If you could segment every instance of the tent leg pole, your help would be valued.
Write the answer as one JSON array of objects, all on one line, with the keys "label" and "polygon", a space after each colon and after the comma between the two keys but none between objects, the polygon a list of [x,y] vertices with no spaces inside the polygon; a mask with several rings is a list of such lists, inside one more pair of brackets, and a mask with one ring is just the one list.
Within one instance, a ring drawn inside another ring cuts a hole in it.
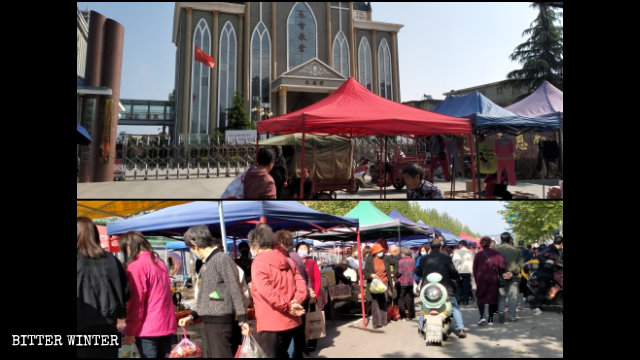
[{"label": "tent leg pole", "polygon": [[305,133],[303,130],[302,137],[302,145],[301,160],[300,181],[300,194],[299,199],[302,200],[304,195],[304,176],[305,156],[305,150],[306,144],[305,146],[305,141],[306,135],[305,137]]},{"label": "tent leg pole", "polygon": [[383,199],[382,190],[384,184],[382,178],[383,180],[383,174],[382,170],[383,164],[382,155],[383,149],[382,136],[378,139],[380,140],[379,161],[379,172],[378,183],[380,194],[380,199]]},{"label": "tent leg pole", "polygon": [[360,285],[361,308],[362,314],[363,324],[363,328],[366,328],[365,299],[363,283],[362,264],[361,243],[359,226],[357,232],[357,237],[358,257],[358,261]]},{"label": "tent leg pole", "polygon": [[[479,156],[476,156],[476,166],[472,165],[474,164],[474,150],[473,135],[469,133],[470,149],[470,156],[472,175],[472,182],[474,191],[473,198],[476,199],[477,197],[478,188],[476,187],[476,170],[479,169]],[[478,138],[476,133],[475,140],[476,140],[475,144],[475,148],[478,149]],[[479,187],[479,181],[478,183],[478,187]]]}]

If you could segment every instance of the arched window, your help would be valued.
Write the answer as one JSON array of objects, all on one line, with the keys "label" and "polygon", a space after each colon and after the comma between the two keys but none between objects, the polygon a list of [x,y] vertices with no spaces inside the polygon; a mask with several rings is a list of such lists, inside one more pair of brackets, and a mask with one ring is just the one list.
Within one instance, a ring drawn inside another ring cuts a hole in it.
[{"label": "arched window", "polygon": [[342,31],[339,31],[336,36],[334,40],[333,47],[333,67],[339,72],[346,77],[349,77],[349,52],[347,40]]},{"label": "arched window", "polygon": [[385,38],[381,40],[378,50],[378,76],[380,87],[380,96],[392,100],[393,98],[392,83],[391,60],[391,56],[388,44]]},{"label": "arched window", "polygon": [[219,64],[219,87],[218,94],[219,98],[218,102],[219,106],[218,117],[218,127],[228,127],[228,111],[232,106],[232,100],[236,90],[237,45],[235,32],[233,27],[230,22],[227,22],[222,30],[220,38],[220,48],[219,61],[217,65]]},{"label": "arched window", "polygon": [[[191,106],[189,128],[189,135],[208,134],[208,124],[210,101],[210,80],[211,68],[200,62],[195,60],[195,55],[192,56],[191,101]],[[198,46],[204,53],[211,54],[211,42],[209,29],[204,19],[201,19],[198,24],[194,32],[193,42],[194,44],[192,51],[195,54],[195,46]]]},{"label": "arched window", "polygon": [[271,59],[270,48],[271,50],[270,38],[264,23],[260,22],[256,27],[252,34],[251,43],[251,107],[255,106],[255,99],[259,98],[261,103],[270,103],[270,93],[269,89],[271,78]]},{"label": "arched window", "polygon": [[367,40],[364,36],[360,42],[359,46],[358,55],[358,72],[359,82],[365,86],[371,91],[373,91],[372,82],[372,69],[371,50]]},{"label": "arched window", "polygon": [[316,20],[313,13],[308,5],[302,2],[298,2],[293,7],[288,18],[287,36],[288,56],[288,69],[293,68],[317,56]]}]

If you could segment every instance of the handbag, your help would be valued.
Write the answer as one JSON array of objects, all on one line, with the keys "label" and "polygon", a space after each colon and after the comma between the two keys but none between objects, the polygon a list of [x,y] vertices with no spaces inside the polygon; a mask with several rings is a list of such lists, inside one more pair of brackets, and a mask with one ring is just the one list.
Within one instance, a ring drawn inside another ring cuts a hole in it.
[{"label": "handbag", "polygon": [[387,308],[387,321],[398,321],[400,318],[400,311],[398,305],[394,305],[390,304]]},{"label": "handbag", "polygon": [[499,287],[502,288],[506,286],[507,284],[507,280],[500,276],[500,275],[495,266],[488,255],[483,251],[484,255],[486,256],[488,260],[491,264],[493,269],[496,270],[497,275],[499,283]]},{"label": "handbag", "polygon": [[244,181],[246,174],[250,170],[246,170],[235,178],[227,187],[221,196],[221,199],[244,199]]},{"label": "handbag", "polygon": [[315,311],[307,312],[306,316],[305,325],[305,333],[306,339],[317,339],[322,338],[326,336],[326,328],[324,311],[320,311],[317,306]]}]

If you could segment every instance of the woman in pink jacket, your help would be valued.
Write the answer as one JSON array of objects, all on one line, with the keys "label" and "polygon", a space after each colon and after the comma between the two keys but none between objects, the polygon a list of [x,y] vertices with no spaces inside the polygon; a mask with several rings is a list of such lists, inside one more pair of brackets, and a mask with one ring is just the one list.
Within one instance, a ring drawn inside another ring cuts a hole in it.
[{"label": "woman in pink jacket", "polygon": [[305,311],[302,305],[307,296],[306,282],[298,272],[294,263],[279,251],[275,250],[276,240],[271,228],[266,224],[260,224],[248,234],[249,243],[253,257],[251,272],[251,293],[254,303],[256,315],[257,340],[267,357],[288,358],[287,349],[293,336],[294,329],[302,324],[301,316]]},{"label": "woman in pink jacket", "polygon": [[129,281],[131,296],[127,305],[126,335],[122,342],[124,344],[131,344],[135,342],[140,353],[143,358],[168,357],[171,349],[171,340],[176,331],[177,325],[172,298],[169,273],[165,265],[153,251],[151,246],[140,232],[133,231],[127,233],[120,237],[120,248],[125,258],[127,276]]}]

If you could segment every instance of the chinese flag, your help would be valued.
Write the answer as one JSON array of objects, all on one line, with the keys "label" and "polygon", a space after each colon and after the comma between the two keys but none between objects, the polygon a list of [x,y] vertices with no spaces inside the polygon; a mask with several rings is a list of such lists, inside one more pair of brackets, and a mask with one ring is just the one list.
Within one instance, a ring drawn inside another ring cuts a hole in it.
[{"label": "chinese flag", "polygon": [[195,60],[201,62],[206,65],[212,68],[213,68],[215,64],[213,58],[203,51],[197,46],[195,46]]}]

